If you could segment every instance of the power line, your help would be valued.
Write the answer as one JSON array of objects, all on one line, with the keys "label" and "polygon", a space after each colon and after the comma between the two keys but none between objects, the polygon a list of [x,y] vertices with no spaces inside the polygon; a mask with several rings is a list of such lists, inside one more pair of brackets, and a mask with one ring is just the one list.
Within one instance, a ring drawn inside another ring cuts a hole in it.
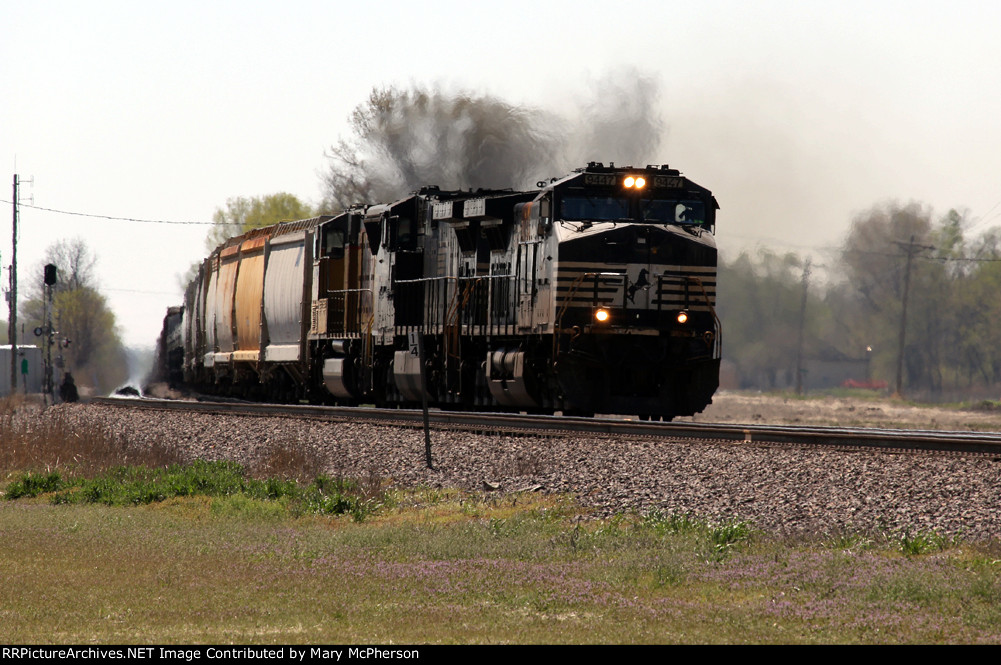
[{"label": "power line", "polygon": [[[212,222],[182,221],[164,220],[154,220],[112,216],[77,212],[61,210],[26,204],[21,204],[21,207],[28,208],[60,214],[127,222],[155,224],[190,225],[220,225],[241,226],[241,223],[225,222],[220,223]],[[0,199],[0,203],[12,203],[11,201]]]},{"label": "power line", "polygon": [[123,289],[107,288],[101,290],[110,292],[123,293],[147,295],[154,295],[177,296],[180,292],[180,290],[172,292],[151,291],[128,289]]},{"label": "power line", "polygon": [[[940,262],[958,261],[980,263],[1001,262],[1001,257],[986,258],[968,257],[953,257],[916,255],[914,258],[927,261]],[[903,254],[887,252],[882,252],[870,250],[849,249],[842,252],[846,253],[857,254],[872,256],[879,256],[891,258],[902,258],[908,256],[908,254]]]}]

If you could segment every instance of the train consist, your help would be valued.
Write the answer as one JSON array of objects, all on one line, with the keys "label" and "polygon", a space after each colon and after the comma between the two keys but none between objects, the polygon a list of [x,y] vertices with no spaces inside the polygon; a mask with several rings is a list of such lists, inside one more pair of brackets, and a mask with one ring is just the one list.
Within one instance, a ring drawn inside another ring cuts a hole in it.
[{"label": "train consist", "polygon": [[186,292],[183,308],[171,308],[164,321],[161,355],[171,378],[199,390],[267,400],[410,406],[421,404],[423,379],[430,404],[443,408],[575,414],[632,414],[655,419],[694,414],[709,404],[718,385],[721,346],[720,323],[714,311],[717,256],[714,237],[716,201],[710,192],[669,167],[626,168],[593,164],[527,192],[505,190],[445,191],[430,186],[392,203],[356,207],[342,213],[256,229],[226,241],[205,260]]}]

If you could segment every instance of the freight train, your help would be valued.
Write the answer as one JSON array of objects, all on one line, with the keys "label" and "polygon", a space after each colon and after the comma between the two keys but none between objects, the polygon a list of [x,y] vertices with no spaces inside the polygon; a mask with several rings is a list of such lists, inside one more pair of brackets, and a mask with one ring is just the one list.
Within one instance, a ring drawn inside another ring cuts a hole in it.
[{"label": "freight train", "polygon": [[717,203],[711,192],[665,165],[636,168],[591,163],[565,177],[542,182],[532,191],[495,190],[449,191],[427,186],[395,202],[354,207],[341,213],[255,229],[222,243],[203,263],[187,289],[183,307],[171,309],[165,319],[161,354],[171,379],[201,391],[265,400],[406,407],[420,404],[425,393],[430,404],[444,409],[503,410],[574,415],[623,414],[666,420],[703,411],[718,387],[722,329],[715,310],[717,252],[714,237]]}]

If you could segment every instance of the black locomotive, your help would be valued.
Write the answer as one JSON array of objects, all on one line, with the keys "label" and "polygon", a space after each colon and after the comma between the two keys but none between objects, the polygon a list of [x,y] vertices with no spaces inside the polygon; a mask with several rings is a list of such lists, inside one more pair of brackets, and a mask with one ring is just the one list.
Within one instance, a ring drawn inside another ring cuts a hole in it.
[{"label": "black locomotive", "polygon": [[183,315],[166,318],[164,339],[177,341],[163,351],[174,374],[196,389],[260,399],[407,406],[421,403],[423,370],[429,402],[442,408],[579,414],[631,414],[654,419],[695,414],[709,404],[718,384],[721,326],[714,309],[717,255],[713,233],[718,205],[710,192],[669,167],[626,168],[593,164],[527,192],[506,190],[444,191],[430,186],[392,203],[356,207],[339,214],[257,229],[226,241],[205,260],[186,292]]}]

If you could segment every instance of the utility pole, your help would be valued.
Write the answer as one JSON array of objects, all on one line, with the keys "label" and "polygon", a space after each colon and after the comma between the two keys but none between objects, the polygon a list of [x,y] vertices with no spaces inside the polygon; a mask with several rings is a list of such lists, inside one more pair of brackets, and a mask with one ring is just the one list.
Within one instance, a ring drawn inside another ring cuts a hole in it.
[{"label": "utility pole", "polygon": [[798,335],[796,377],[796,395],[802,395],[803,393],[803,355],[805,320],[808,291],[808,281],[810,273],[811,261],[810,257],[807,257],[803,271],[802,282],[802,296]]},{"label": "utility pole", "polygon": [[13,179],[13,193],[12,204],[13,210],[12,233],[12,256],[10,270],[10,287],[8,292],[9,300],[9,320],[8,337],[11,348],[11,365],[10,369],[11,387],[16,386],[18,368],[17,353],[17,252],[19,209],[19,183],[24,182],[32,183],[34,179],[21,180],[15,172]]},{"label": "utility pole", "polygon": [[17,257],[17,237],[19,194],[19,179],[16,172],[13,177],[13,195],[12,199],[13,209],[12,236],[12,261],[10,270],[9,309],[9,322],[8,337],[11,348],[11,359],[10,374],[12,390],[16,386],[17,372],[17,330],[16,326],[17,302],[17,279],[16,275]]},{"label": "utility pole", "polygon": [[907,252],[902,309],[898,343],[898,353],[896,377],[895,396],[902,397],[903,359],[904,355],[906,326],[912,259],[919,251],[928,250],[935,250],[934,246],[915,244],[915,235],[912,235],[908,243],[893,241]]}]

